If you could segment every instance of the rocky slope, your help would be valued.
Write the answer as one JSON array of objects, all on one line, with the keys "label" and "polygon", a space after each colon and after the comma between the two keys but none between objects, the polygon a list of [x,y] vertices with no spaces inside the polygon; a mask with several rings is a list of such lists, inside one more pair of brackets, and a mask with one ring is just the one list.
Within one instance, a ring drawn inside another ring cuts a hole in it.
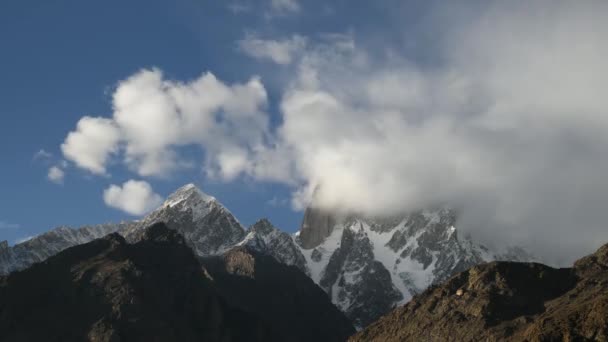
[{"label": "rocky slope", "polygon": [[238,246],[221,256],[203,258],[202,263],[208,271],[217,287],[229,304],[255,314],[266,322],[271,323],[273,328],[284,341],[344,341],[355,332],[351,321],[331,303],[325,293],[308,277],[294,266],[287,266],[278,262],[272,257],[255,251],[245,246]]},{"label": "rocky slope", "polygon": [[179,233],[160,223],[142,230],[138,243],[130,244],[119,234],[112,234],[100,239],[68,249],[23,271],[13,273],[0,279],[0,340],[5,341],[241,341],[343,341],[355,331],[348,319],[331,304],[324,292],[295,267],[286,266],[267,256],[259,255],[242,247],[226,252],[223,256],[207,261],[208,268],[202,266]]},{"label": "rocky slope", "polygon": [[145,231],[140,242],[130,245],[118,233],[68,249],[25,270],[0,279],[0,341],[201,341],[262,341],[273,338],[270,327],[259,318],[238,308],[229,305],[218,293],[211,279],[207,276],[190,249],[176,232],[158,224]]},{"label": "rocky slope", "polygon": [[0,274],[5,274],[43,260],[68,247],[84,243],[116,231],[133,243],[139,241],[146,227],[155,222],[163,222],[183,235],[187,244],[200,256],[220,255],[236,245],[271,256],[279,262],[297,267],[328,293],[332,301],[359,327],[363,327],[434,283],[447,279],[450,275],[482,262],[494,260],[528,260],[528,256],[520,250],[512,249],[506,254],[494,253],[466,238],[461,237],[455,227],[456,214],[448,209],[428,210],[391,217],[377,218],[328,212],[312,207],[306,210],[300,231],[294,235],[280,231],[267,220],[261,220],[248,229],[244,228],[232,214],[217,200],[189,184],[179,189],[167,199],[161,207],[138,221],[87,227],[76,230],[60,228],[12,247],[0,244]]},{"label": "rocky slope", "polygon": [[608,245],[604,245],[595,253],[576,262],[573,268],[557,269],[534,263],[494,262],[477,266],[458,274],[439,286],[433,286],[402,307],[393,311],[350,339],[350,341],[555,341],[608,341]]}]

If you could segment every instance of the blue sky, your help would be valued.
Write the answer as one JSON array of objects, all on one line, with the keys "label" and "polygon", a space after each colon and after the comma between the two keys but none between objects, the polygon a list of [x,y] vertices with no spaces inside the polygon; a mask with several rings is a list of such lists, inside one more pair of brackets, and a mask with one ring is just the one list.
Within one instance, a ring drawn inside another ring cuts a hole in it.
[{"label": "blue sky", "polygon": [[[256,71],[248,70],[248,59],[235,51],[235,43],[246,29],[275,25],[253,15],[234,15],[217,1],[14,1],[10,0],[0,3],[0,40],[2,44],[0,58],[0,96],[1,110],[0,139],[1,173],[0,188],[4,195],[0,200],[0,224],[11,227],[0,227],[0,240],[14,240],[41,232],[59,225],[78,225],[126,219],[130,216],[104,205],[101,195],[107,184],[129,178],[126,171],[116,168],[111,179],[92,177],[82,170],[70,169],[62,186],[49,182],[46,177],[48,168],[62,158],[59,145],[82,115],[107,115],[112,111],[108,91],[120,80],[145,67],[158,67],[177,80],[197,77],[203,71],[210,70],[227,80],[241,80]],[[165,196],[179,186],[192,181],[220,199],[246,224],[252,223],[257,217],[270,216],[277,224],[293,230],[299,222],[299,214],[283,208],[275,208],[265,203],[275,196],[286,196],[285,191],[275,186],[242,182],[223,184],[205,181],[198,170],[192,170],[155,183],[156,190]],[[53,157],[34,159],[35,153],[42,149],[51,153]]]},{"label": "blue sky", "polygon": [[[329,3],[314,1],[298,4],[298,10],[274,8],[271,1],[156,1],[23,1],[7,0],[0,3],[0,101],[1,105],[0,144],[1,167],[0,188],[4,195],[0,200],[0,239],[11,243],[61,225],[77,226],[132,218],[132,216],[103,204],[102,193],[110,184],[118,184],[136,177],[124,167],[112,167],[111,177],[100,177],[71,165],[63,170],[64,176],[60,185],[46,178],[50,168],[66,161],[59,146],[83,115],[110,117],[112,112],[111,94],[117,83],[144,68],[160,68],[169,79],[190,80],[209,70],[224,82],[243,82],[253,75],[262,75],[269,98],[268,109],[273,121],[277,121],[276,106],[283,84],[273,65],[254,60],[238,51],[237,42],[251,32],[261,36],[287,37],[293,34],[309,35],[358,31],[371,34],[392,32],[386,28],[378,29],[378,17],[390,15],[386,10],[393,2],[380,3],[340,1]],[[290,231],[296,230],[301,220],[301,211],[292,209],[288,203],[291,187],[274,182],[256,182],[241,178],[227,182],[210,179],[198,168],[177,171],[165,179],[149,179],[157,193],[164,197],[184,183],[194,182],[205,191],[217,197],[247,225],[262,217],[268,217],[279,226]],[[203,153],[192,148],[192,154]]]},{"label": "blue sky", "polygon": [[[489,242],[527,244],[550,253],[560,244],[569,256],[581,253],[608,239],[605,228],[608,187],[605,183],[608,127],[606,98],[602,91],[608,78],[607,5],[604,1],[571,2],[567,1],[350,1],[253,0],[217,1],[58,1],[5,0],[0,6],[0,240],[15,241],[61,225],[76,226],[134,218],[150,209],[179,186],[192,182],[219,199],[247,226],[263,216],[289,232],[298,229],[304,207],[312,202],[322,208],[385,215],[446,203],[463,211],[458,227]],[[583,237],[572,229],[575,225],[586,232]]]}]

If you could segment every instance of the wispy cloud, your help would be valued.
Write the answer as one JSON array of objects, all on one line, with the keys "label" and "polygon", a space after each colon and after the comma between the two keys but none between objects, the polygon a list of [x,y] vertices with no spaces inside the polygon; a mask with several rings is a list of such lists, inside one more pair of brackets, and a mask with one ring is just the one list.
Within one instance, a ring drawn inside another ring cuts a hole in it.
[{"label": "wispy cloud", "polygon": [[43,160],[52,158],[53,154],[43,149],[39,149],[36,153],[35,152],[32,158],[34,160]]},{"label": "wispy cloud", "polygon": [[299,35],[293,35],[291,38],[279,40],[266,39],[262,39],[253,34],[248,34],[246,37],[238,42],[238,46],[241,51],[247,55],[259,60],[269,60],[280,65],[287,65],[292,63],[295,59],[305,48],[308,40],[304,37]]},{"label": "wispy cloud", "polygon": [[268,205],[272,207],[289,207],[290,203],[290,200],[287,198],[280,198],[276,196],[274,197],[268,201],[267,200],[267,205]]},{"label": "wispy cloud", "polygon": [[251,4],[240,2],[232,2],[227,5],[227,8],[232,12],[236,14],[251,12],[253,8]]},{"label": "wispy cloud", "polygon": [[297,0],[271,0],[271,7],[273,11],[277,14],[297,13],[301,10],[301,6]]},{"label": "wispy cloud", "polygon": [[20,227],[20,225],[19,224],[11,223],[3,221],[0,221],[0,229],[19,229]]},{"label": "wispy cloud", "polygon": [[56,184],[63,184],[64,180],[65,174],[64,170],[58,166],[52,166],[49,170],[47,176],[48,179],[52,182]]}]

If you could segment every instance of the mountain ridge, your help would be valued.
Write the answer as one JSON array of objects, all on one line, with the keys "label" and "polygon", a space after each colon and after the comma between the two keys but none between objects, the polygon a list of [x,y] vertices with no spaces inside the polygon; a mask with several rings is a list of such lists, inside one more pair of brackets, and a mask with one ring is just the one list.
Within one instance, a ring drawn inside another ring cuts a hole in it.
[{"label": "mountain ridge", "polygon": [[460,238],[456,229],[456,213],[446,208],[422,211],[382,218],[371,218],[360,215],[328,212],[312,207],[306,209],[300,230],[294,234],[283,232],[266,219],[262,219],[246,229],[228,209],[212,196],[205,194],[193,184],[187,184],[170,195],[161,206],[139,220],[117,224],[93,226],[76,229],[60,228],[13,247],[0,248],[0,274],[18,270],[45,259],[70,246],[81,244],[110,233],[118,232],[130,243],[135,243],[141,239],[146,227],[156,222],[163,222],[183,235],[186,242],[199,257],[219,255],[236,246],[244,246],[252,250],[269,255],[281,263],[294,266],[307,275],[327,293],[335,304],[360,328],[365,326],[434,283],[441,281],[453,274],[476,264],[501,258],[471,240]]},{"label": "mountain ridge", "polygon": [[442,284],[432,286],[406,304],[392,311],[349,339],[350,341],[439,341],[608,341],[608,243],[595,252],[576,261],[572,267],[556,269],[539,263],[495,262],[475,266],[450,278]]},{"label": "mountain ridge", "polygon": [[[234,276],[226,269],[213,268],[202,264],[181,234],[161,222],[145,228],[140,240],[130,244],[120,234],[114,233],[87,243],[69,248],[29,268],[0,278],[0,341],[78,341],[87,340],[105,342],[122,340],[135,341],[285,341],[302,342],[312,340],[343,341],[355,331],[347,318],[334,307],[322,291],[307,277],[295,268],[281,264],[272,258],[252,254],[246,251],[229,251],[222,256],[231,260],[233,269],[249,269],[248,277]],[[249,300],[255,300],[266,305],[247,305]],[[245,258],[231,257],[238,252]],[[319,330],[309,329],[310,325],[318,326]],[[280,296],[281,301],[273,301],[274,296]],[[256,267],[246,268],[248,262]]]}]

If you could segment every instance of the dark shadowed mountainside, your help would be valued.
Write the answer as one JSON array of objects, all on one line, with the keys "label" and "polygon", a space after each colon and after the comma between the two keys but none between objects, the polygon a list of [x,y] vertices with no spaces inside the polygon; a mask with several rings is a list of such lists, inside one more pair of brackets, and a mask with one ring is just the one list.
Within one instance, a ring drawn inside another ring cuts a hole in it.
[{"label": "dark shadowed mountainside", "polygon": [[220,257],[204,258],[203,264],[230,305],[252,312],[267,322],[272,323],[273,329],[286,341],[344,341],[355,332],[352,323],[340,310],[331,303],[325,292],[295,266],[289,266],[279,263],[272,257],[255,251],[246,247],[236,247]]},{"label": "dark shadowed mountainside", "polygon": [[396,309],[351,338],[351,341],[608,341],[608,245],[604,245],[595,253],[577,261],[573,268],[555,269],[535,263],[494,262],[473,267],[452,277],[441,285],[431,287],[405,305]]},{"label": "dark shadowed mountainside", "polygon": [[[85,244],[70,248],[27,269],[0,278],[0,341],[275,341],[303,341],[302,337],[293,335],[286,337],[272,322],[225,297],[222,290],[197,259],[180,234],[161,223],[147,228],[137,243],[129,244],[119,234],[112,234]],[[294,296],[310,306],[307,310],[322,313],[331,304],[322,291],[315,286],[315,293],[306,288]],[[280,272],[274,277],[280,281],[284,273]],[[294,267],[292,271],[305,278],[303,274]],[[286,301],[284,309],[289,312],[290,303]],[[281,321],[290,328],[289,321]],[[326,299],[318,308],[314,306]],[[284,276],[294,276],[286,272]],[[328,328],[332,322],[326,322]]]}]

